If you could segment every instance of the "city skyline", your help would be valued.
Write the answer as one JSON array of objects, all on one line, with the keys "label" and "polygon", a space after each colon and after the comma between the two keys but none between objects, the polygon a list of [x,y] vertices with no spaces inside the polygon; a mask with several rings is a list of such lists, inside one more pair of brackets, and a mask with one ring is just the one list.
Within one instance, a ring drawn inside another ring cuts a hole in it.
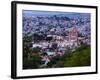
[{"label": "city skyline", "polygon": [[77,16],[78,17],[86,17],[84,16],[89,17],[92,15],[89,13],[85,13],[71,12],[65,12],[51,11],[40,11],[36,10],[38,11],[32,10],[23,10],[22,12],[23,16],[31,17],[34,16],[54,16],[55,15],[60,16],[73,17]]}]

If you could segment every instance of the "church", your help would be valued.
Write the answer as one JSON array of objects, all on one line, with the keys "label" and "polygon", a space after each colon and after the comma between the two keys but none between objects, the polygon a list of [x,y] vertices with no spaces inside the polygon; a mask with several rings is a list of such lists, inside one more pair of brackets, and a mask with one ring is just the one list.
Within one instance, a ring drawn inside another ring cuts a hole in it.
[{"label": "church", "polygon": [[68,38],[69,36],[69,41],[77,41],[78,37],[78,32],[76,27],[73,27],[69,32]]},{"label": "church", "polygon": [[68,39],[68,44],[69,42],[71,46],[72,45],[78,46],[78,32],[76,27],[73,27],[69,32]]}]

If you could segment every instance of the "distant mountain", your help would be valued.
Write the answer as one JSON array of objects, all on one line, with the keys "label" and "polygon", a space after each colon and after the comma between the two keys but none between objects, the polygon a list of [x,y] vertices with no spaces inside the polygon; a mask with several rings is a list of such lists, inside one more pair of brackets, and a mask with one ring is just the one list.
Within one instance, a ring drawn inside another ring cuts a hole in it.
[{"label": "distant mountain", "polygon": [[81,18],[88,17],[89,18],[90,17],[90,13],[82,13],[68,12],[60,12],[46,11],[35,11],[27,10],[23,10],[23,12],[22,12],[24,17],[32,17],[33,16],[34,17],[39,16],[50,17],[55,15],[61,17],[68,17],[74,19],[72,18],[78,19],[76,18]]}]

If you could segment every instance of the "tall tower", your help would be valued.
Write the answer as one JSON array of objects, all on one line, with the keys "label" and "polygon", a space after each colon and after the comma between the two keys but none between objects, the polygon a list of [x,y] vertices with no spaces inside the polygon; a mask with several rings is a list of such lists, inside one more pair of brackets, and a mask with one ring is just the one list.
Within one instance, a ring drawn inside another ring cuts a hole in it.
[{"label": "tall tower", "polygon": [[77,42],[78,36],[78,32],[76,27],[73,27],[72,30],[69,31],[69,37],[68,35],[69,39],[70,42],[73,41]]}]

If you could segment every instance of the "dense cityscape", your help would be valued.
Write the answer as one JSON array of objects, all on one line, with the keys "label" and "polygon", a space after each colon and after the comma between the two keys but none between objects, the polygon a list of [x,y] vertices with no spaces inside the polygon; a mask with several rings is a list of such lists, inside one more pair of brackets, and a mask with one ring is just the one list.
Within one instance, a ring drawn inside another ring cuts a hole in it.
[{"label": "dense cityscape", "polygon": [[[78,64],[72,65],[75,66],[89,66],[90,64],[90,55],[91,37],[91,27],[90,14],[88,13],[75,13],[53,12],[36,12],[35,14],[35,11],[23,11],[23,69],[27,69],[42,68],[50,68],[63,67],[67,67],[66,64],[68,64],[66,60],[66,62],[63,61],[70,55],[72,55],[77,51],[82,48],[84,49],[88,49],[89,55],[87,63],[88,61],[88,63],[80,65]],[[71,64],[69,67],[72,67]]]}]

